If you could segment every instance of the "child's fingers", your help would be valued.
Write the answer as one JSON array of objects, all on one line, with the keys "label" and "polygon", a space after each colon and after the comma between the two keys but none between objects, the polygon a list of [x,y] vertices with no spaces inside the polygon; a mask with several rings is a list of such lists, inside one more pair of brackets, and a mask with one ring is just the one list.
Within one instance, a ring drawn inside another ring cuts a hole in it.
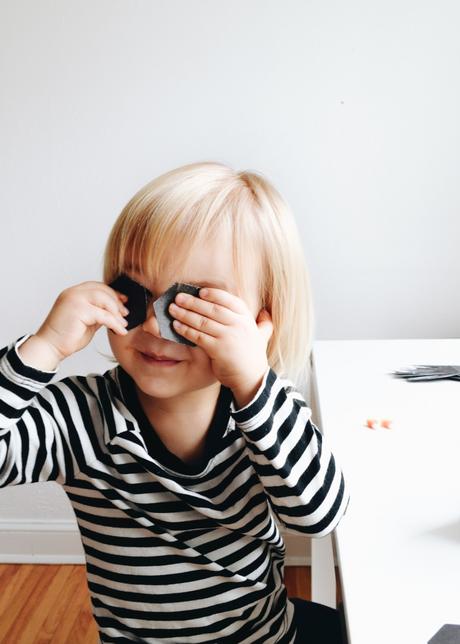
[{"label": "child's fingers", "polygon": [[127,315],[129,311],[119,299],[112,294],[115,293],[119,293],[108,287],[108,292],[105,288],[99,289],[100,288],[94,289],[91,293],[90,300],[91,304],[96,305],[111,311],[114,315],[118,315],[122,316]]},{"label": "child's fingers", "polygon": [[200,299],[218,305],[233,312],[233,313],[244,314],[247,310],[247,305],[241,298],[225,290],[211,287],[200,289],[199,295]]},{"label": "child's fingers", "polygon": [[92,316],[96,323],[104,325],[116,332],[126,334],[125,326],[127,326],[127,321],[123,318],[129,311],[118,298],[114,295],[115,291],[108,286],[103,288],[92,288],[88,298],[91,308]]},{"label": "child's fingers", "polygon": [[118,314],[114,314],[107,310],[96,306],[91,306],[95,322],[94,323],[105,326],[113,331],[123,335],[126,335],[128,332],[125,327],[127,325],[127,321]]},{"label": "child's fingers", "polygon": [[89,290],[89,294],[88,298],[91,303],[107,308],[115,313],[119,310],[122,315],[127,315],[123,302],[127,300],[127,296],[102,282],[93,282],[89,281],[82,284],[82,286]]}]

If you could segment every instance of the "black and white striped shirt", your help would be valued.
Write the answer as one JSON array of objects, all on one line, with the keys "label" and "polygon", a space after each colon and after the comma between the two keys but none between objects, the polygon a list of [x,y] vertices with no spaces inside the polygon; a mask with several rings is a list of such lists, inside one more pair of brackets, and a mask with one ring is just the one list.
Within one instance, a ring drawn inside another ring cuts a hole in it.
[{"label": "black and white striped shirt", "polygon": [[311,410],[293,384],[268,368],[258,392],[246,406],[237,410],[230,389],[221,386],[217,407],[207,437],[206,453],[200,461],[188,465],[167,450],[144,415],[131,377],[118,365],[102,374],[75,375],[50,383],[59,368],[51,372],[37,370],[22,361],[16,349],[32,335],[27,334],[0,350],[0,487],[47,481],[61,483],[75,512],[85,553],[88,587],[101,642],[125,642],[213,644],[291,644],[295,641],[294,610],[284,587],[285,545],[276,520],[301,534],[323,536],[335,529],[349,501],[342,473],[322,436],[310,419]]}]

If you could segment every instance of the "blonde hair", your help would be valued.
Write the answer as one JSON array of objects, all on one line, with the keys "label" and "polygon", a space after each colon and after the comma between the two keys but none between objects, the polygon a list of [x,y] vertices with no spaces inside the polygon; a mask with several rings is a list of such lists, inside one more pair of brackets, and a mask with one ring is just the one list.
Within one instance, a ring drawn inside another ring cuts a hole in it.
[{"label": "blonde hair", "polygon": [[252,171],[236,171],[221,163],[206,161],[182,166],[165,173],[149,182],[132,197],[115,221],[106,244],[103,261],[103,280],[107,284],[134,265],[138,265],[147,282],[154,284],[166,261],[171,261],[171,248],[180,267],[180,257],[216,234],[231,233],[234,266],[240,294],[247,292],[248,258],[260,256],[259,302],[272,316],[273,332],[267,347],[267,362],[279,376],[287,377],[299,387],[304,388],[310,374],[314,319],[309,275],[295,220],[288,205],[271,183],[260,173]]}]

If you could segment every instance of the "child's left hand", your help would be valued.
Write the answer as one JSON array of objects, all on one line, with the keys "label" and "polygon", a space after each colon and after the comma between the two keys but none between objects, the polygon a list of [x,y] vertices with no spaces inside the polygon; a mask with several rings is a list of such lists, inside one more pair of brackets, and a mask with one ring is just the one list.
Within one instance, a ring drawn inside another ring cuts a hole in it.
[{"label": "child's left hand", "polygon": [[268,365],[266,352],[268,343],[273,331],[271,316],[266,309],[261,309],[256,321],[244,301],[235,295],[221,289],[208,288],[200,290],[200,297],[195,297],[189,294],[181,293],[176,296],[175,302],[170,305],[169,312],[175,318],[174,327],[176,331],[203,349],[210,358],[213,371],[217,379],[225,386],[231,389],[240,408],[249,402],[260,386]]}]

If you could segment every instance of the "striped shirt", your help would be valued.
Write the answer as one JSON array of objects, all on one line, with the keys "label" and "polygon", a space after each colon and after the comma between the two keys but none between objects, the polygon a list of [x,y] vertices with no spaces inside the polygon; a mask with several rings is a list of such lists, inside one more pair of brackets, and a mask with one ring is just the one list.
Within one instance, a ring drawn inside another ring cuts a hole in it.
[{"label": "striped shirt", "polygon": [[321,537],[333,531],[346,510],[349,498],[343,475],[318,428],[311,421],[311,410],[290,380],[280,377],[269,367],[256,394],[245,407],[237,409],[231,390],[221,385],[216,411],[208,431],[205,452],[201,460],[186,464],[166,449],[142,410],[132,378],[118,365],[102,374],[75,375],[50,383],[56,371],[42,371],[23,363],[16,349],[32,335],[27,334],[0,350],[0,487],[53,480],[62,485],[74,510],[84,549],[88,584],[94,617],[98,626],[100,642],[125,642],[213,644],[293,644],[295,640],[294,605],[288,600],[284,580],[285,545],[277,522],[301,534]]}]

